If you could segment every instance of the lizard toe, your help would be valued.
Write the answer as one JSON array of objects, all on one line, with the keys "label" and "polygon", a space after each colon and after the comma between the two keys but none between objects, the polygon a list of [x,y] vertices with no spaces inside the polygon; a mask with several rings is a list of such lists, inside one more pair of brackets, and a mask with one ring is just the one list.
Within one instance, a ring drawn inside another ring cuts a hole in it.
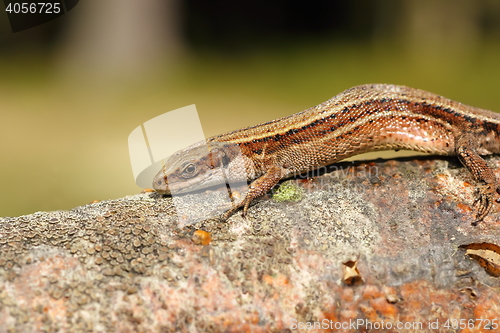
[{"label": "lizard toe", "polygon": [[471,224],[476,225],[486,217],[491,210],[493,205],[495,192],[498,190],[494,188],[489,184],[483,184],[479,186],[477,195],[476,199],[472,205],[477,209],[476,217],[476,221]]}]

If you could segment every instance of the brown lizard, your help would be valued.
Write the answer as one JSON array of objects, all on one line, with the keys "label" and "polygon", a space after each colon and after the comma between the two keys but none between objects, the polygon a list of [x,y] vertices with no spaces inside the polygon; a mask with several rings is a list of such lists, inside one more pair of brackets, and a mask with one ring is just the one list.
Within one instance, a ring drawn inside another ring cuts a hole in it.
[{"label": "brown lizard", "polygon": [[249,185],[246,197],[226,213],[226,218],[241,206],[246,214],[252,200],[265,194],[282,179],[318,168],[361,153],[379,150],[393,150],[405,149],[443,155],[456,155],[478,183],[477,210],[476,223],[484,218],[491,210],[495,194],[499,189],[496,177],[481,155],[500,153],[500,116],[490,111],[462,104],[432,93],[403,86],[380,84],[372,84],[353,87],[314,107],[295,114],[268,122],[213,137],[174,153],[153,180],[153,188],[158,192],[167,194],[188,192],[232,181],[247,181]]}]

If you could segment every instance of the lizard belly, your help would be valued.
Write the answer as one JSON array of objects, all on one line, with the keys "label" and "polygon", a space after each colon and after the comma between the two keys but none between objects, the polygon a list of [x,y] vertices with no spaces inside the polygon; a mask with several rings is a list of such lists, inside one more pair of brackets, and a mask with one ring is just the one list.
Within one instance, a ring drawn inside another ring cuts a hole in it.
[{"label": "lizard belly", "polygon": [[378,142],[375,146],[375,150],[390,149],[405,149],[435,154],[446,155],[453,154],[455,150],[455,136],[451,130],[449,125],[441,121],[434,120],[430,121],[423,121],[423,117],[414,119],[406,117],[396,122],[393,122],[381,131]]},{"label": "lizard belly", "polygon": [[376,122],[354,124],[347,129],[338,131],[316,140],[310,140],[305,144],[291,145],[278,156],[278,164],[288,170],[287,176],[295,175],[313,170],[319,167],[331,164],[362,153],[384,150],[397,150],[404,149],[434,154],[447,155],[454,154],[455,146],[455,136],[448,123],[424,117],[410,117],[406,116],[379,117]]}]

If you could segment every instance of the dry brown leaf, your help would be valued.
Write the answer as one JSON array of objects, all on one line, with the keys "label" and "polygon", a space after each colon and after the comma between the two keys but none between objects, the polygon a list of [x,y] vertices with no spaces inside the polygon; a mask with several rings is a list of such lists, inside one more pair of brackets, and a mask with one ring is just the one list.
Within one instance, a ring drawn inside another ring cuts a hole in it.
[{"label": "dry brown leaf", "polygon": [[460,246],[466,249],[466,254],[477,261],[486,271],[489,274],[496,277],[500,277],[500,246],[490,243],[471,243],[471,244]]}]

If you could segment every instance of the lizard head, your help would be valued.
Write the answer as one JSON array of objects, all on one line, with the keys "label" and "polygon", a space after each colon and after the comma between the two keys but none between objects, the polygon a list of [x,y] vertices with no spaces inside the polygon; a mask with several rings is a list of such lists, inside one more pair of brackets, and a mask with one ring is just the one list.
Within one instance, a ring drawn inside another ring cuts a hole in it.
[{"label": "lizard head", "polygon": [[194,191],[205,188],[226,183],[228,180],[228,174],[234,180],[234,174],[238,178],[242,178],[246,181],[244,166],[241,161],[238,163],[237,153],[238,147],[232,144],[213,142],[207,143],[204,141],[188,147],[177,152],[168,159],[166,163],[154,178],[153,183],[153,187],[157,192],[169,195]]}]

